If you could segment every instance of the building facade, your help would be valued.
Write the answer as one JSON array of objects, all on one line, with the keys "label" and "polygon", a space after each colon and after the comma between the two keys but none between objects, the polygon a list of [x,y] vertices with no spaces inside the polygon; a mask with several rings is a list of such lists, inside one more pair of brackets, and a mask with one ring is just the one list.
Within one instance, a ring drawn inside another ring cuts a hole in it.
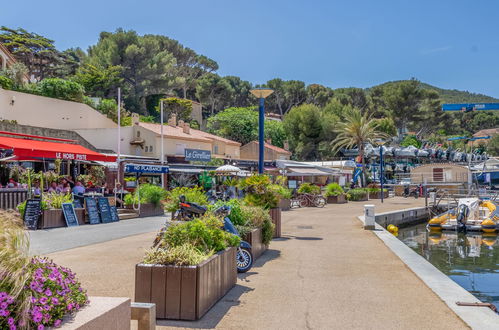
[{"label": "building facade", "polygon": [[[277,160],[289,160],[292,154],[291,152],[282,148],[273,145],[265,141],[264,148],[264,160],[274,161]],[[240,155],[241,159],[250,160],[258,160],[259,152],[259,141],[253,141],[241,147]]]}]

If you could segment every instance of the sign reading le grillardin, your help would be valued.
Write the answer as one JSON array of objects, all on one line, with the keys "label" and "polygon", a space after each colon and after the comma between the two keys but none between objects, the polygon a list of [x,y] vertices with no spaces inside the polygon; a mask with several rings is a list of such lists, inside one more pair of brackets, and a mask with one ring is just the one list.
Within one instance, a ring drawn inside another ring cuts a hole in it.
[{"label": "sign reading le grillardin", "polygon": [[206,162],[211,160],[211,152],[208,150],[189,149],[185,149],[185,160],[190,161],[202,161]]}]

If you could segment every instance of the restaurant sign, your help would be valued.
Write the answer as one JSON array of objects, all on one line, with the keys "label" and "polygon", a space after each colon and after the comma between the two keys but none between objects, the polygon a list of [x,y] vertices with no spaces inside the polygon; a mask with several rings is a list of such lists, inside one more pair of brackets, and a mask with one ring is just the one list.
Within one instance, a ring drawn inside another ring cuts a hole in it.
[{"label": "restaurant sign", "polygon": [[190,161],[200,161],[207,162],[211,160],[211,153],[209,150],[189,149],[185,149],[185,160]]},{"label": "restaurant sign", "polygon": [[56,157],[54,158],[58,159],[75,160],[87,160],[87,156],[86,154],[82,154],[66,153],[57,152],[55,153]]},{"label": "restaurant sign", "polygon": [[168,173],[169,171],[169,167],[167,166],[160,165],[138,164],[126,164],[125,167],[125,172],[132,173]]}]

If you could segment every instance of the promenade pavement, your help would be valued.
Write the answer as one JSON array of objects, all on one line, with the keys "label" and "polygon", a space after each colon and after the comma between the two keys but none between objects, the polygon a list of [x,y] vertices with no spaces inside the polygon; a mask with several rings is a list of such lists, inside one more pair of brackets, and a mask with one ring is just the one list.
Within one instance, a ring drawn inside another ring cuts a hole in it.
[{"label": "promenade pavement", "polygon": [[[364,202],[352,202],[344,205],[327,205],[324,209],[308,208],[283,212],[283,238],[272,241],[270,248],[256,263],[248,273],[239,275],[238,284],[208,312],[201,320],[196,322],[168,321],[158,320],[158,329],[177,328],[265,329],[463,329],[467,326],[370,231],[363,230],[361,222],[355,217],[362,214]],[[90,295],[134,297],[134,265],[140,261],[145,249],[149,247],[159,224],[150,232],[57,252],[48,255],[58,263],[71,268],[75,271]],[[390,198],[383,205],[378,201],[368,201],[375,205],[378,212],[424,205],[424,200]]]}]

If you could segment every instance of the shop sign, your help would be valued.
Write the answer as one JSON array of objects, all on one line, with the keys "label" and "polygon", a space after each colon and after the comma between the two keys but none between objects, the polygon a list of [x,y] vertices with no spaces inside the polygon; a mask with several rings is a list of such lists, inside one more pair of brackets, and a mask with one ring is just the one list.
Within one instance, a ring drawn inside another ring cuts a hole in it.
[{"label": "shop sign", "polygon": [[211,153],[209,150],[189,149],[185,149],[185,160],[190,161],[200,161],[207,162],[211,160]]},{"label": "shop sign", "polygon": [[87,160],[87,155],[83,154],[66,153],[56,152],[56,157],[57,159],[76,160]]},{"label": "shop sign", "polygon": [[138,164],[126,164],[125,167],[125,172],[130,173],[168,173],[169,171],[169,167],[167,166],[160,165]]}]

